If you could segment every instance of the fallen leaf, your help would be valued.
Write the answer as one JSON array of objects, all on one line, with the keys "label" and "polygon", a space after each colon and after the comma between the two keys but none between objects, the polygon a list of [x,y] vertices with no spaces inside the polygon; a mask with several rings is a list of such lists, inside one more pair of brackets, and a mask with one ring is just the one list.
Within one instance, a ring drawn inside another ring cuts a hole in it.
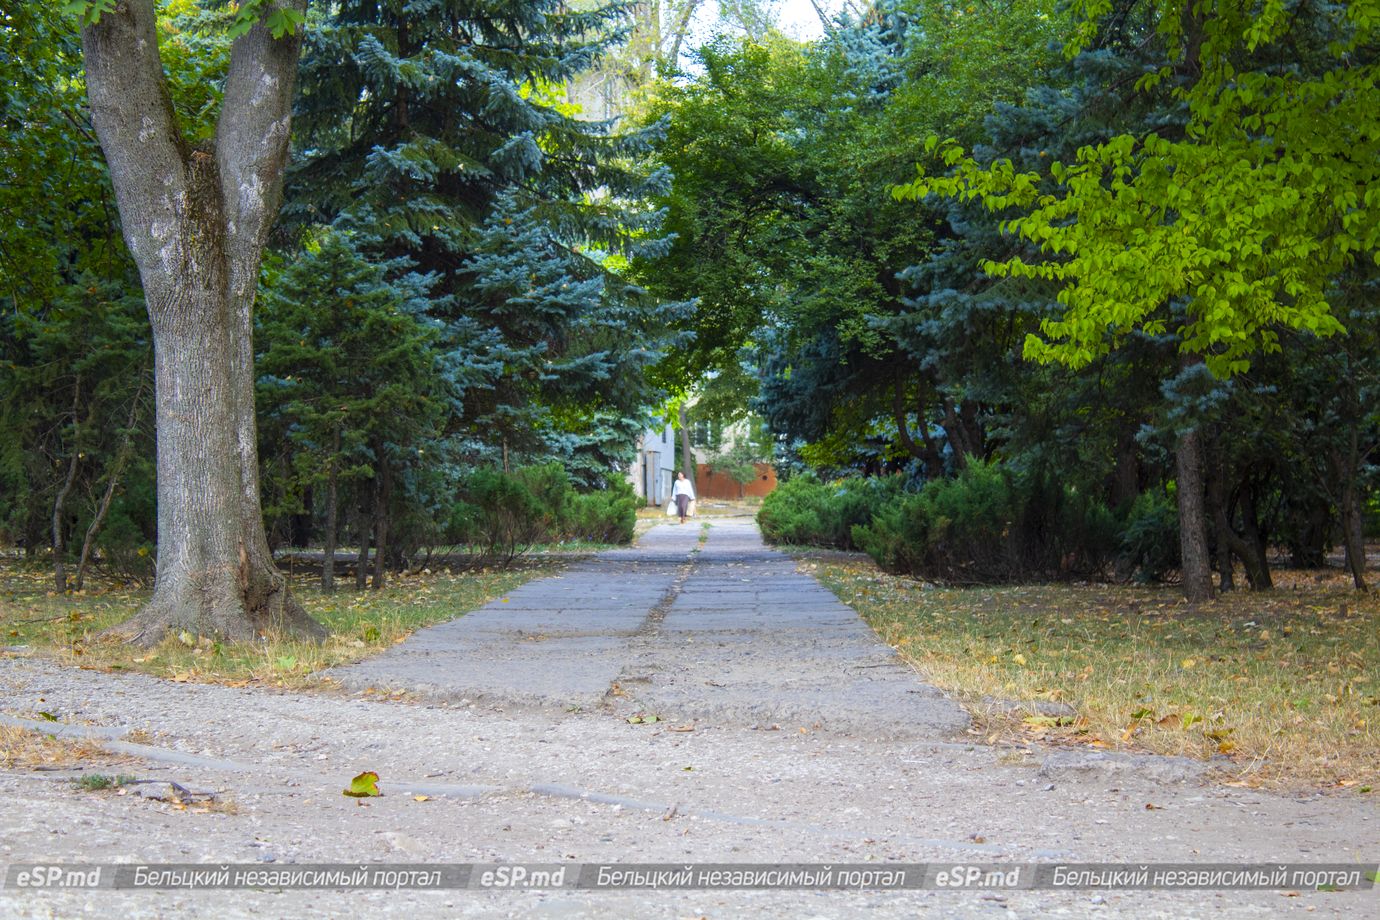
[{"label": "fallen leaf", "polygon": [[383,795],[378,787],[379,775],[373,771],[367,771],[358,775],[351,780],[349,787],[342,791],[344,795],[357,798],[378,796]]},{"label": "fallen leaf", "polygon": [[419,802],[424,802],[429,801],[431,797],[424,794],[418,794],[413,796],[413,800]]}]

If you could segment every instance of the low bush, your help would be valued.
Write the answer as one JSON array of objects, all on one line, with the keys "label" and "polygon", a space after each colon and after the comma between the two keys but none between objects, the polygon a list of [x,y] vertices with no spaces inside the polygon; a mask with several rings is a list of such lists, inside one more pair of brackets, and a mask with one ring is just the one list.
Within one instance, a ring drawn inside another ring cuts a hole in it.
[{"label": "low bush", "polygon": [[884,507],[870,522],[853,527],[853,541],[886,570],[957,584],[1008,582],[1022,580],[1094,576],[1101,573],[1116,548],[1117,523],[1104,504],[1069,487],[1033,473],[1016,473],[996,463],[973,462],[956,477],[927,483],[922,489]]},{"label": "low bush", "polygon": [[857,549],[853,534],[855,526],[867,524],[879,513],[902,498],[902,478],[898,476],[848,479],[825,483],[809,475],[796,475],[781,484],[764,498],[757,519],[765,538],[772,543],[829,547],[847,550]]},{"label": "low bush", "polygon": [[478,470],[469,477],[465,485],[465,499],[454,508],[452,515],[460,539],[484,556],[505,563],[546,537],[545,519],[537,498],[520,478],[497,470]]},{"label": "low bush", "polygon": [[572,494],[561,528],[566,538],[601,543],[626,544],[632,542],[636,521],[637,497],[631,484],[617,476],[611,478],[603,490]]},{"label": "low bush", "polygon": [[475,553],[499,562],[508,562],[535,544],[571,540],[605,543],[626,543],[632,540],[636,518],[636,498],[631,486],[619,477],[612,477],[602,490],[577,493],[564,469],[558,463],[520,468],[510,473],[494,470],[478,470],[465,481],[462,499],[452,505],[446,530],[450,538],[470,546]]}]

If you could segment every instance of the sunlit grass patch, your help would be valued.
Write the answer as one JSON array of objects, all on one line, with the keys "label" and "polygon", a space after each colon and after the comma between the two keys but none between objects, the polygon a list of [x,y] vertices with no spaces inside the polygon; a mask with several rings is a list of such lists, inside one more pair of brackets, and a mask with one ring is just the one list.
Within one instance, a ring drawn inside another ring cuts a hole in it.
[{"label": "sunlit grass patch", "polygon": [[[1110,748],[1130,748],[1213,759],[1239,782],[1343,786],[1367,791],[1380,782],[1380,600],[1348,590],[1336,578],[1285,573],[1283,587],[1269,593],[1234,592],[1195,609],[1182,602],[1175,588],[1075,584],[947,589],[881,573],[869,560],[834,558],[804,561],[806,567],[868,621],[882,638],[937,685],[955,694],[973,709],[977,731],[994,739],[1016,736]],[[992,699],[1067,702],[1077,713],[1071,717],[995,705]]]},{"label": "sunlit grass patch", "polygon": [[0,594],[0,638],[6,646],[23,646],[72,664],[103,669],[139,671],[174,680],[246,684],[252,682],[281,687],[301,687],[319,683],[318,671],[365,658],[405,639],[417,629],[453,618],[497,599],[529,580],[558,573],[565,560],[535,555],[508,569],[481,569],[464,572],[397,576],[381,591],[356,591],[350,581],[334,594],[322,593],[315,577],[295,576],[292,590],[311,615],[329,627],[331,636],[322,644],[275,636],[254,643],[225,643],[208,636],[171,635],[152,649],[140,649],[100,637],[103,631],[131,616],[147,598],[147,592],[102,586],[81,594],[58,595],[47,588],[41,577],[13,564],[6,566]]}]

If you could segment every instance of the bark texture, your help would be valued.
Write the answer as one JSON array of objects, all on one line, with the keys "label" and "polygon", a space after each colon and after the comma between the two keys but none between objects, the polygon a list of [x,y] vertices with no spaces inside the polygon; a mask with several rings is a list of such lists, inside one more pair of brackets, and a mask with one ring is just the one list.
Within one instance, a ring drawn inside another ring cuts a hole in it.
[{"label": "bark texture", "polygon": [[1360,496],[1357,481],[1359,473],[1359,438],[1354,425],[1350,431],[1346,449],[1332,452],[1332,465],[1335,480],[1340,483],[1339,509],[1346,566],[1353,578],[1354,588],[1363,591],[1368,590],[1365,575],[1366,562],[1364,540],[1364,527]]},{"label": "bark texture", "polygon": [[1210,600],[1213,595],[1211,562],[1208,551],[1207,524],[1204,506],[1204,473],[1200,431],[1194,430],[1179,435],[1176,450],[1177,482],[1177,498],[1180,526],[1182,588],[1187,600],[1195,603]]},{"label": "bark texture", "polygon": [[[153,598],[137,615],[115,631],[140,644],[153,644],[173,629],[246,641],[274,631],[321,638],[326,633],[294,600],[273,561],[262,523],[254,410],[252,312],[263,246],[277,211],[288,150],[291,96],[301,35],[276,39],[260,24],[234,42],[215,139],[193,147],[181,133],[169,97],[157,45],[155,0],[122,0],[81,33],[93,121],[111,173],[125,240],[140,270],[154,339],[158,491],[158,564]],[[277,5],[304,11],[307,0],[281,0]]]}]

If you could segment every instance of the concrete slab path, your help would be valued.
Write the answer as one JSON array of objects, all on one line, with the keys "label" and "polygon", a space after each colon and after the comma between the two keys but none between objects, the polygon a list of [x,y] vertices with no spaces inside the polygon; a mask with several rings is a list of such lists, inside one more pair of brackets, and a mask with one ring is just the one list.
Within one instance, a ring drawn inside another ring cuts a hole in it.
[{"label": "concrete slab path", "polygon": [[608,706],[642,711],[666,719],[767,726],[785,724],[883,737],[943,738],[962,730],[969,722],[959,706],[925,683],[850,609],[782,554],[766,547],[751,519],[719,519],[706,529],[697,524],[656,526],[635,547],[606,552],[555,577],[531,582],[483,608],[451,622],[421,630],[408,641],[368,661],[331,672],[348,688],[402,689],[434,698],[574,709]]},{"label": "concrete slab path", "polygon": [[[205,812],[133,795],[80,791],[69,773],[0,769],[0,864],[35,862],[355,863],[506,862],[625,863],[773,862],[985,864],[995,862],[1377,862],[1380,832],[1373,796],[1311,792],[1283,795],[1204,782],[1190,762],[1024,746],[986,746],[962,731],[963,713],[901,665],[851,611],[759,541],[750,521],[716,520],[702,547],[700,526],[656,526],[635,548],[608,553],[448,624],[423,631],[390,653],[340,673],[352,686],[407,686],[418,693],[398,698],[169,682],[141,674],[86,671],[37,656],[0,655],[0,721],[96,739],[130,759],[95,769],[218,791],[227,807]],[[0,888],[0,918],[99,916],[248,920],[261,917],[568,918],[907,920],[916,916],[1149,920],[1298,917],[1380,917],[1380,891],[538,891],[29,891]],[[340,794],[350,777],[366,769],[379,772],[383,797],[360,801]],[[660,721],[628,722],[638,712]]]}]

